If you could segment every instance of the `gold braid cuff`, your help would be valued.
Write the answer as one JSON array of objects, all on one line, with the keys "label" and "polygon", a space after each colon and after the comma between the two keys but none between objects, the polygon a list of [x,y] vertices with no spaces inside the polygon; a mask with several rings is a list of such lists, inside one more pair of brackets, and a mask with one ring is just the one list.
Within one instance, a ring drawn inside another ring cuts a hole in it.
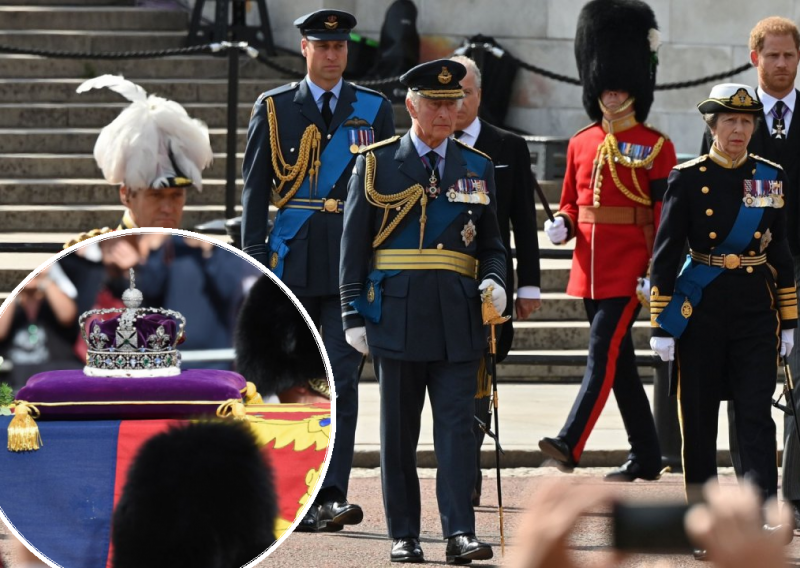
[{"label": "gold braid cuff", "polygon": [[[283,157],[279,141],[278,124],[273,100],[270,96],[267,100],[267,110],[272,164],[275,177],[279,180],[277,186],[273,188],[272,197],[272,202],[277,208],[281,208],[298,192],[307,172],[309,179],[309,195],[315,196],[321,163],[320,156],[321,142],[321,134],[316,125],[312,124],[305,129],[299,144],[297,162],[293,165],[288,164]],[[285,195],[281,196],[287,182],[292,182],[292,186]]]},{"label": "gold braid cuff", "polygon": [[[599,208],[602,183],[602,167],[605,162],[608,167],[615,185],[627,198],[641,205],[652,206],[652,201],[649,195],[643,191],[639,184],[638,177],[635,170],[650,167],[660,153],[665,141],[663,136],[658,139],[650,155],[641,160],[631,160],[620,152],[617,139],[612,133],[608,133],[603,141],[598,147],[594,164],[592,176],[593,181],[591,185],[594,192],[594,206]],[[638,196],[624,186],[619,177],[617,170],[617,164],[631,169],[632,180]]]},{"label": "gold braid cuff", "polygon": [[[419,249],[422,250],[425,225],[427,221],[426,210],[428,198],[421,184],[416,184],[401,192],[389,195],[383,195],[376,191],[374,185],[375,176],[376,158],[373,152],[367,152],[366,157],[365,186],[365,192],[367,200],[370,204],[384,211],[381,226],[372,244],[373,248],[378,248],[391,234],[419,200],[421,205]],[[389,211],[400,207],[398,215],[387,225]]]}]

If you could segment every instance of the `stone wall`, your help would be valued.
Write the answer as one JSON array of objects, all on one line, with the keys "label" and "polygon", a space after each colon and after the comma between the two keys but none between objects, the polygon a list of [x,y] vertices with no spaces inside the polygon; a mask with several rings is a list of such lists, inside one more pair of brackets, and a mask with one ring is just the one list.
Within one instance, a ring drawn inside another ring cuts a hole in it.
[{"label": "stone wall", "polygon": [[[466,37],[479,33],[493,37],[519,59],[562,74],[577,77],[573,51],[574,28],[584,0],[415,0],[419,10],[418,28],[422,37],[422,56],[424,60],[447,55]],[[749,61],[747,43],[750,29],[759,19],[772,15],[781,15],[797,20],[800,16],[800,0],[763,0],[756,2],[737,0],[724,4],[692,0],[651,0],[662,34],[658,83],[690,80],[735,68]],[[579,87],[557,82],[521,69],[513,87],[512,107],[506,122],[535,134],[567,137],[586,124]],[[267,0],[275,44],[299,50],[299,37],[291,22],[298,16],[323,7],[346,9],[355,13],[359,21],[358,32],[377,39],[389,0]],[[680,153],[698,153],[703,124],[694,106],[708,94],[711,84],[689,89],[657,92],[649,121],[670,135]],[[750,70],[725,81],[755,84],[755,72]],[[250,18],[256,17],[255,2],[250,2]]]}]

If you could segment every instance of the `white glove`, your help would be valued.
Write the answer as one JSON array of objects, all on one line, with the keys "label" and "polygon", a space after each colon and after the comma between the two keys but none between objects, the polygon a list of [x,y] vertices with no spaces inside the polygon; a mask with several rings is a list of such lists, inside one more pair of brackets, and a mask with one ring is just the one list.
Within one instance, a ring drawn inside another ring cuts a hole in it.
[{"label": "white glove", "polygon": [[650,291],[651,287],[649,278],[644,277],[640,277],[637,281],[637,286],[636,288],[637,298],[641,292],[641,295],[645,298],[649,300],[650,296]]},{"label": "white glove", "polygon": [[359,352],[366,356],[369,352],[367,341],[366,330],[364,326],[345,329],[345,335],[347,343]]},{"label": "white glove", "polygon": [[650,337],[650,343],[651,349],[660,357],[662,361],[670,361],[674,360],[675,342],[674,338],[670,337]]},{"label": "white glove", "polygon": [[554,221],[546,220],[543,228],[553,244],[563,244],[567,239],[568,231],[565,225],[563,217],[557,216]]},{"label": "white glove", "polygon": [[781,330],[781,340],[780,357],[788,357],[791,353],[793,348],[794,342],[794,329]]},{"label": "white glove", "polygon": [[503,287],[492,279],[484,279],[478,287],[481,292],[490,286],[493,286],[492,295],[492,303],[499,314],[503,313],[507,304],[507,298],[506,293]]}]

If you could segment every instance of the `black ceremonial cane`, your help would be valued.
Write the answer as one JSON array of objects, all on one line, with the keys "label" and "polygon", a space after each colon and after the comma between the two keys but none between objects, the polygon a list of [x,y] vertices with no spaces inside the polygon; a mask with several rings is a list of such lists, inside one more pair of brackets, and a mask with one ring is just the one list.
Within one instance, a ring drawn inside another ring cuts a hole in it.
[{"label": "black ceremonial cane", "polygon": [[495,307],[492,301],[492,294],[494,286],[489,285],[482,293],[482,317],[484,325],[488,325],[490,329],[489,358],[492,381],[492,394],[494,410],[494,434],[490,434],[488,424],[485,430],[495,443],[499,523],[500,529],[501,555],[504,555],[504,525],[500,467],[500,454],[502,450],[500,446],[499,435],[499,406],[498,401],[497,378],[496,335],[495,326],[500,325],[509,320],[511,316],[502,316]]},{"label": "black ceremonial cane", "polygon": [[793,379],[787,357],[785,355],[783,358],[785,377],[784,390],[787,394],[787,399],[791,406],[791,413],[793,417],[796,434],[800,443],[800,420],[797,415],[797,408],[794,393],[794,388]]},{"label": "black ceremonial cane", "polygon": [[[534,176],[534,188],[542,204],[546,214],[548,218],[551,222],[555,221],[554,215],[550,207],[547,199],[537,180],[536,180]],[[535,169],[532,165],[531,168],[533,170],[535,176]]]}]

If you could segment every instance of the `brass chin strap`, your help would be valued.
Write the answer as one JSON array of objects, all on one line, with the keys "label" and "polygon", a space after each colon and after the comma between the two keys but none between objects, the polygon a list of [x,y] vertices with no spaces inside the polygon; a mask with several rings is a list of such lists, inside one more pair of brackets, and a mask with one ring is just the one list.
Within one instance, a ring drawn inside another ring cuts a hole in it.
[{"label": "brass chin strap", "polygon": [[630,97],[630,95],[616,111],[612,111],[602,103],[602,101],[598,96],[598,104],[600,109],[604,116],[611,117],[625,113],[635,102],[635,97]]},{"label": "brass chin strap", "polygon": [[[278,186],[273,188],[272,201],[276,207],[281,208],[295,195],[301,186],[307,171],[309,178],[309,194],[313,196],[316,192],[319,172],[321,164],[320,155],[321,141],[321,134],[316,126],[312,124],[307,127],[302,136],[299,145],[297,162],[292,166],[285,161],[280,147],[277,119],[273,100],[270,96],[267,100],[267,110],[272,163],[274,173],[279,181]],[[291,187],[285,195],[280,196],[287,182],[293,182]]]},{"label": "brass chin strap", "polygon": [[[427,221],[426,210],[428,199],[423,187],[418,183],[399,193],[388,195],[382,195],[375,190],[374,185],[376,158],[373,152],[367,152],[366,157],[365,190],[367,201],[372,205],[385,211],[380,229],[372,244],[373,248],[379,247],[411,210],[418,200],[421,204],[422,210],[420,218],[420,230],[419,249],[422,249],[425,225]],[[387,225],[389,211],[397,208],[401,209],[398,215]]]}]

